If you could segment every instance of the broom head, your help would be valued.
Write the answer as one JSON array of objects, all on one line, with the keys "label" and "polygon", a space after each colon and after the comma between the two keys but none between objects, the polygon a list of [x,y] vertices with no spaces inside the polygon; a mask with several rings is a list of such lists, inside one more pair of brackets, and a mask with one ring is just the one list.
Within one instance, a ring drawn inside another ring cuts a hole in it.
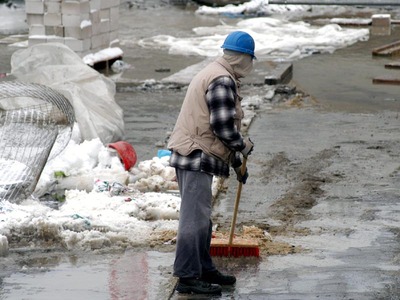
[{"label": "broom head", "polygon": [[211,238],[210,255],[212,256],[235,257],[242,257],[240,256],[249,257],[259,257],[260,253],[259,245],[257,241],[249,239],[235,238],[233,242],[230,245],[228,239],[218,238]]}]

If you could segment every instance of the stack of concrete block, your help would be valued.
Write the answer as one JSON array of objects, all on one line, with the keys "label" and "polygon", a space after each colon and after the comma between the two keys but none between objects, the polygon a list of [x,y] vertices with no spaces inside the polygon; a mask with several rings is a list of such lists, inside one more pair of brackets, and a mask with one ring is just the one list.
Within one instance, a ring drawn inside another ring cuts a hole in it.
[{"label": "stack of concrete block", "polygon": [[391,15],[389,14],[376,14],[372,16],[372,26],[379,27],[390,27],[391,25]]},{"label": "stack of concrete block", "polygon": [[119,8],[120,0],[26,0],[25,3],[27,18],[27,22],[29,26],[29,46],[41,43],[56,42],[62,43],[66,45],[82,57],[87,54],[96,52],[109,47],[114,42],[118,40],[118,28]]},{"label": "stack of concrete block", "polygon": [[374,35],[390,35],[391,33],[391,15],[389,14],[374,14],[376,15],[372,15],[372,22],[371,33]]}]

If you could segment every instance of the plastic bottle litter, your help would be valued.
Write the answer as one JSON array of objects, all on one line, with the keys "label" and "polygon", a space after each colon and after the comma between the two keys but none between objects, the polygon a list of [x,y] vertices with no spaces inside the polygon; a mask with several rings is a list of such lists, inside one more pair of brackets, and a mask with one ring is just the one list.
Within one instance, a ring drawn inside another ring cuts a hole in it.
[{"label": "plastic bottle litter", "polygon": [[109,183],[108,181],[104,181],[99,179],[96,179],[94,185],[94,189],[96,192],[100,192],[109,191]]},{"label": "plastic bottle litter", "polygon": [[77,220],[77,219],[81,219],[83,220],[85,225],[89,228],[91,227],[91,225],[90,221],[86,218],[76,213],[76,214],[71,215],[72,219]]},{"label": "plastic bottle litter", "polygon": [[117,196],[121,194],[125,191],[125,186],[117,182],[114,182],[109,185],[109,192],[110,196]]},{"label": "plastic bottle litter", "polygon": [[166,156],[171,156],[171,151],[166,149],[162,149],[158,150],[157,156],[160,158]]},{"label": "plastic bottle litter", "polygon": [[125,192],[127,188],[122,184],[118,182],[110,182],[98,179],[97,179],[94,184],[94,190],[97,192],[109,192],[109,195],[112,196],[116,196],[120,195],[124,192]]}]

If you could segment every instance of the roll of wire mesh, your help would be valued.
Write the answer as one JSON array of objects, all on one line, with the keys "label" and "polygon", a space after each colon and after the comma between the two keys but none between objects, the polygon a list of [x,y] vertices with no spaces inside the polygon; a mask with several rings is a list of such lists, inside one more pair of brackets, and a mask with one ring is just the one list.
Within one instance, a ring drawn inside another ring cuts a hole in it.
[{"label": "roll of wire mesh", "polygon": [[44,85],[11,81],[0,82],[0,202],[5,200],[17,203],[22,200],[29,198],[35,188],[46,163],[60,153],[69,142],[75,120],[73,107],[66,97],[60,93]]}]

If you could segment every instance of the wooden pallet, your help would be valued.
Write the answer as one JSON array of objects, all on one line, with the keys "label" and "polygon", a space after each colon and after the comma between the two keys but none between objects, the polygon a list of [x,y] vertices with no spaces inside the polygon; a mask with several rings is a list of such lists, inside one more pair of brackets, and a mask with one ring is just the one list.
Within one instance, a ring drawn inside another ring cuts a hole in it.
[{"label": "wooden pallet", "polygon": [[392,43],[373,49],[372,54],[375,56],[391,56],[400,55],[400,41],[397,41]]}]

